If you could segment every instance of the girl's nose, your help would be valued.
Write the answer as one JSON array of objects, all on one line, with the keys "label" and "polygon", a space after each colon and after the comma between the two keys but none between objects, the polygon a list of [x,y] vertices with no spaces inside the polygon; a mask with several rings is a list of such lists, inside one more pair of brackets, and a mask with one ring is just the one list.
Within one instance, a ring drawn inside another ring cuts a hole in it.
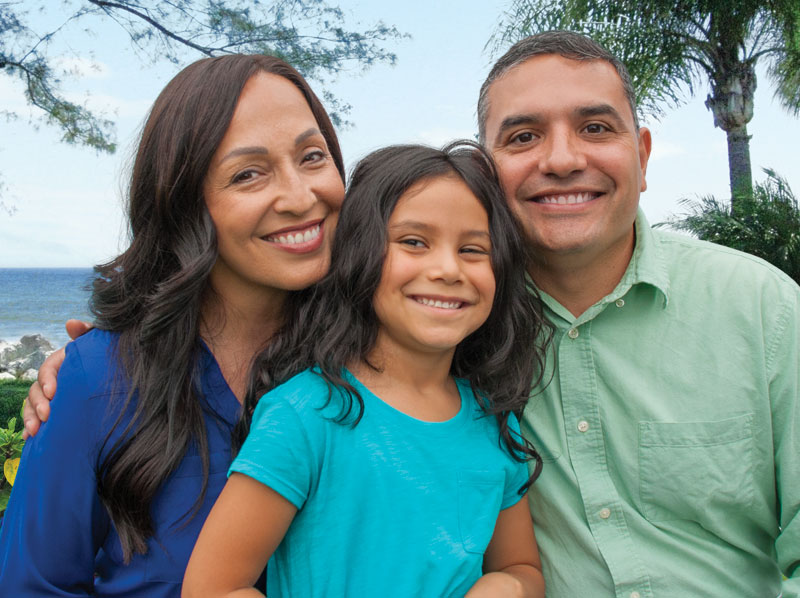
[{"label": "girl's nose", "polygon": [[461,279],[462,273],[459,258],[457,251],[442,248],[441,250],[434,252],[430,255],[431,263],[429,270],[429,274],[433,280],[441,280],[449,284],[457,282]]}]

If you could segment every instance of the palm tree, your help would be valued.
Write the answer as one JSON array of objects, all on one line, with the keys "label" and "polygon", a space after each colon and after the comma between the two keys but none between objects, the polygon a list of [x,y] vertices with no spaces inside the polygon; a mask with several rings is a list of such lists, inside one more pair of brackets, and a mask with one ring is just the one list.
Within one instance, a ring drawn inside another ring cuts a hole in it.
[{"label": "palm tree", "polygon": [[747,125],[753,115],[753,102],[756,85],[755,64],[764,60],[782,106],[794,115],[800,114],[800,1],[791,0],[515,0],[501,18],[498,28],[489,43],[495,51],[527,35],[550,29],[567,29],[584,32],[605,45],[626,63],[631,73],[642,111],[657,115],[663,114],[664,105],[678,106],[685,97],[694,95],[696,85],[707,81],[711,88],[705,104],[714,116],[714,125],[727,133],[732,211],[738,210],[739,199],[753,196],[752,176]]},{"label": "palm tree", "polygon": [[729,203],[710,196],[693,199],[684,199],[680,202],[687,212],[655,226],[669,226],[669,227],[691,233],[701,239],[710,241],[747,252],[762,258],[784,271],[800,284],[800,208],[797,200],[784,178],[769,169],[763,169],[768,178],[762,183],[757,183],[752,198],[741,198],[736,215],[731,212]]}]

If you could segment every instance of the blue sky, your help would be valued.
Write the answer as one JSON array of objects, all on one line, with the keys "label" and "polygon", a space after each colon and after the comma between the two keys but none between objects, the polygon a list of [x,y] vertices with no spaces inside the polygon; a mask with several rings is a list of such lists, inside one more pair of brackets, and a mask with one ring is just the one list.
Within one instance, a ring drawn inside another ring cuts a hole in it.
[{"label": "blue sky", "polygon": [[[0,71],[0,108],[19,112],[20,118],[12,122],[0,121],[0,180],[5,186],[0,200],[17,208],[11,216],[0,209],[0,267],[87,267],[111,258],[125,245],[122,206],[125,175],[138,129],[156,95],[180,67],[162,61],[153,65],[135,53],[119,26],[108,20],[82,23],[95,33],[71,26],[53,51],[62,56],[62,66],[81,72],[81,76],[64,80],[71,99],[105,111],[116,121],[119,149],[115,155],[99,155],[92,150],[61,144],[59,131],[38,121],[38,115],[25,107],[19,83]],[[477,91],[493,61],[484,47],[508,2],[466,0],[458,3],[417,0],[390,3],[344,0],[339,4],[351,21],[367,26],[380,19],[413,36],[390,45],[399,58],[396,67],[380,65],[364,73],[344,73],[330,89],[351,105],[353,126],[339,133],[348,169],[366,152],[391,143],[418,142],[440,145],[455,137],[474,137]],[[713,127],[712,117],[703,104],[708,89],[699,85],[697,97],[658,122],[648,122],[653,132],[653,153],[648,170],[648,188],[640,202],[652,223],[680,210],[678,199],[708,194],[724,197],[729,193],[725,133]],[[780,110],[764,72],[760,72],[754,119],[750,123],[752,161],[756,179],[763,178],[760,167],[772,167],[787,178],[796,193],[800,195],[800,174],[795,144],[800,135],[800,121]],[[48,14],[52,24],[60,17],[55,9]],[[186,64],[198,57],[187,53]]]}]

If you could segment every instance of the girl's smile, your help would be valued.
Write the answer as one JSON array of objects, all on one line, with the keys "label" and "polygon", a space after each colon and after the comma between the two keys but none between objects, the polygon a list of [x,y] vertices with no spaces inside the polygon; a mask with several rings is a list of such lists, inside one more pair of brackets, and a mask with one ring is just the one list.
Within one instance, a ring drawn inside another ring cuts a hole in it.
[{"label": "girl's smile", "polygon": [[490,259],[491,245],[486,211],[464,182],[455,176],[440,176],[418,182],[400,197],[388,222],[387,233],[388,244],[380,282],[375,294],[374,307],[380,326],[376,349],[384,352],[409,351],[428,355],[432,352],[451,353],[460,342],[484,323],[491,310],[495,289],[495,281]]}]

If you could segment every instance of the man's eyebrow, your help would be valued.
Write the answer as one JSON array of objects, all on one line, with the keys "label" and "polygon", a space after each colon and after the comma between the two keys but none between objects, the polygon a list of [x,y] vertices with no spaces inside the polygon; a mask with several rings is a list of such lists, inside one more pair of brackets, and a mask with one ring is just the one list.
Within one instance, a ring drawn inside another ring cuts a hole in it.
[{"label": "man's eyebrow", "polygon": [[597,104],[579,107],[575,109],[574,114],[579,117],[584,118],[589,118],[599,116],[608,116],[621,123],[625,122],[622,116],[616,108],[609,104],[601,103],[602,104]]},{"label": "man's eyebrow", "polygon": [[509,129],[522,125],[535,125],[541,123],[542,118],[535,114],[519,114],[515,115],[512,115],[505,118],[501,121],[495,141],[496,143],[500,143],[500,137]]}]

